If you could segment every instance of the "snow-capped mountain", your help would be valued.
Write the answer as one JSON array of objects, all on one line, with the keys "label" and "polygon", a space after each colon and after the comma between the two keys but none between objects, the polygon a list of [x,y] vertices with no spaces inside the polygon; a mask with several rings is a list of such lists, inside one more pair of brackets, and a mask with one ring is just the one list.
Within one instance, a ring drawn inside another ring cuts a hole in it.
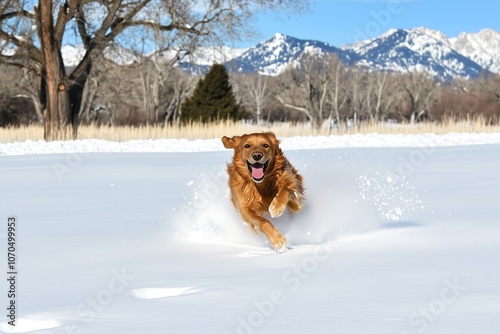
[{"label": "snow-capped mountain", "polygon": [[[130,50],[124,48],[116,47],[107,47],[104,54],[106,58],[113,61],[118,64],[129,65],[135,62],[141,62],[141,57]],[[83,45],[74,45],[68,44],[62,46],[61,51],[64,63],[66,67],[74,67],[78,65],[85,55],[86,51]]]},{"label": "snow-capped mountain", "polygon": [[500,32],[497,32],[491,29],[484,29],[477,33],[461,33],[458,37],[449,39],[450,45],[457,51],[476,62],[484,68],[495,73],[500,73]]},{"label": "snow-capped mountain", "polygon": [[[319,54],[336,54],[344,62],[350,65],[354,64],[372,69],[396,72],[405,72],[412,71],[425,72],[441,80],[449,80],[455,77],[474,78],[485,72],[500,73],[500,33],[488,28],[477,33],[463,33],[454,38],[449,38],[441,32],[425,28],[392,29],[375,38],[338,48],[327,43],[313,40],[304,40],[277,33],[272,38],[247,49],[238,49],[227,47],[208,48],[203,47],[180,63],[181,67],[192,72],[202,73],[215,62],[225,64],[229,71],[248,72],[258,72],[269,75],[276,75],[282,72],[287,66],[295,64],[304,52]],[[65,46],[62,51],[65,63],[74,66],[84,52],[81,48]],[[131,58],[129,54],[125,56],[107,55],[119,63],[129,63]]]},{"label": "snow-capped mountain", "polygon": [[229,61],[241,55],[247,51],[247,48],[241,49],[224,46],[220,47],[201,47],[196,50],[192,56],[187,58],[194,62],[198,65],[210,66],[214,63],[224,63]]},{"label": "snow-capped mountain", "polygon": [[226,64],[244,53],[249,49],[245,48],[233,48],[225,46],[213,47],[204,46],[197,49],[194,53],[183,58],[178,65],[186,71],[193,73],[205,73],[211,65],[215,63]]},{"label": "snow-capped mountain", "polygon": [[450,39],[441,32],[425,28],[413,29],[392,29],[378,37],[338,48],[326,43],[310,40],[303,40],[281,34],[277,34],[267,41],[258,44],[237,57],[225,63],[229,70],[244,72],[258,72],[270,75],[276,75],[289,65],[295,63],[303,52],[313,52],[321,54],[331,53],[336,54],[347,64],[354,64],[374,69],[398,72],[406,72],[411,71],[426,72],[435,77],[444,80],[449,80],[455,77],[474,78],[486,71],[500,73],[500,33],[490,30],[485,30],[476,34],[462,34],[458,37]]},{"label": "snow-capped mountain", "polygon": [[[187,68],[192,64],[201,71],[205,70],[214,63],[224,63],[244,53],[248,49],[238,49],[225,46],[219,47],[200,47],[191,55],[184,57],[180,63],[180,67]],[[126,65],[141,61],[140,55],[136,55],[131,51],[124,48],[114,47],[112,48],[107,48],[105,52],[105,57],[117,63]],[[66,67],[75,67],[83,58],[86,51],[82,44],[76,46],[68,44],[61,47],[61,51],[64,63]],[[172,58],[177,57],[176,51],[165,51],[158,54],[154,55],[154,59],[160,62],[170,62]]]},{"label": "snow-capped mountain", "polygon": [[405,72],[409,71],[426,72],[435,77],[447,80],[457,77],[469,77],[473,78],[478,76],[485,70],[480,65],[453,49],[447,37],[442,33],[423,28],[409,29],[393,29],[378,37],[341,48],[345,51],[351,51],[357,55],[357,65],[382,70],[397,72]]},{"label": "snow-capped mountain", "polygon": [[229,70],[244,72],[253,72],[255,71],[269,75],[277,75],[290,64],[296,62],[303,53],[326,54],[338,54],[344,62],[351,63],[350,54],[339,49],[327,43],[311,40],[303,40],[277,33],[274,37],[266,41],[260,43],[249,49],[240,56],[233,59],[225,63]]}]

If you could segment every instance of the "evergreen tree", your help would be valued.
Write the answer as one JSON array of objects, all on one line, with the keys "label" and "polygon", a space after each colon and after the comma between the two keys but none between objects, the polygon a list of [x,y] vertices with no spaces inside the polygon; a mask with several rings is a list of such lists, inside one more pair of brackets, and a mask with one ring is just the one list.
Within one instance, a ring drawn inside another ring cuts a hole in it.
[{"label": "evergreen tree", "polygon": [[224,66],[220,64],[214,64],[209,70],[205,77],[199,80],[195,89],[192,97],[187,97],[181,107],[181,111],[180,120],[185,123],[191,121],[200,121],[204,123],[220,120],[230,119],[235,121],[239,120],[245,116],[246,112],[244,108],[238,105],[234,96],[227,72]]}]

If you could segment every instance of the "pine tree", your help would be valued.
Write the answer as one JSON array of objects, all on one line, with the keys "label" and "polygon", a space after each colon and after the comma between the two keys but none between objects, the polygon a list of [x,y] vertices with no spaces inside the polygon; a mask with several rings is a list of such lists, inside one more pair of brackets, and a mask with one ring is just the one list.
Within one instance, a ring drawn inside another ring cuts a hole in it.
[{"label": "pine tree", "polygon": [[220,64],[214,64],[209,70],[205,77],[199,80],[195,89],[192,97],[187,97],[181,107],[181,111],[180,120],[185,123],[192,121],[200,121],[204,123],[229,119],[237,121],[243,118],[246,114],[246,110],[237,103],[232,90],[227,72],[224,66]]}]

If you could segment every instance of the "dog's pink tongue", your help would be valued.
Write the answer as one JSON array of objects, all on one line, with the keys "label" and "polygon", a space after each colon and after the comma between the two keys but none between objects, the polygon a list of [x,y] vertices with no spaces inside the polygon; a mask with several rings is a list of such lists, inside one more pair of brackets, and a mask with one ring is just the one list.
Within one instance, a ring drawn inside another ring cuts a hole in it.
[{"label": "dog's pink tongue", "polygon": [[261,179],[264,175],[264,170],[263,166],[260,166],[256,167],[252,166],[252,174],[253,178],[257,179]]}]

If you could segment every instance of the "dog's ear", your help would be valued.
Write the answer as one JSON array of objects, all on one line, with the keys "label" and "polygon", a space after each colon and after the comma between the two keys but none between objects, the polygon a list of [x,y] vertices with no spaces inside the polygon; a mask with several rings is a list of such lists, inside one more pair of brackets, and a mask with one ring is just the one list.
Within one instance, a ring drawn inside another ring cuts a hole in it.
[{"label": "dog's ear", "polygon": [[225,136],[221,139],[225,148],[229,149],[233,149],[237,147],[239,145],[241,138],[240,136],[234,136],[231,138]]},{"label": "dog's ear", "polygon": [[265,132],[267,133],[263,133],[268,136],[269,140],[270,138],[275,148],[278,149],[279,147],[280,142],[277,138],[275,134],[272,132]]}]

